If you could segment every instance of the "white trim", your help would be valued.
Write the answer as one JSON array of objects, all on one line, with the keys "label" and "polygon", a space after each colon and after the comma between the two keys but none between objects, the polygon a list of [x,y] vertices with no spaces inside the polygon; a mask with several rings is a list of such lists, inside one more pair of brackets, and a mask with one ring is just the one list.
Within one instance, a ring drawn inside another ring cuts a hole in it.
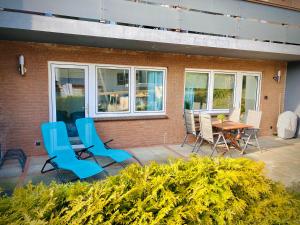
[{"label": "white trim", "polygon": [[211,69],[185,68],[184,75],[184,85],[183,106],[183,110],[184,108],[185,95],[186,77],[186,73],[188,72],[201,73],[208,73],[209,75],[208,83],[207,100],[207,109],[205,110],[193,110],[197,113],[198,112],[204,112],[212,114],[227,113],[229,113],[229,109],[213,109],[213,101],[214,81],[214,74],[218,73],[229,74],[233,74],[235,77],[233,105],[233,107],[241,107],[242,87],[243,76],[245,75],[249,75],[258,77],[257,99],[256,100],[256,110],[259,110],[260,106],[261,95],[262,77],[262,72],[250,71],[229,70]]},{"label": "white trim", "polygon": [[200,73],[207,74],[208,76],[207,88],[208,90],[206,101],[206,109],[202,110],[193,110],[197,112],[197,111],[201,112],[199,111],[205,111],[207,112],[209,108],[210,103],[211,99],[210,101],[211,95],[210,97],[209,89],[211,82],[211,72],[210,70],[194,69],[189,69],[187,70],[186,68],[184,75],[184,85],[183,89],[184,93],[183,98],[183,107],[184,109],[185,102],[185,98],[186,90],[185,85],[186,87],[186,73],[189,72],[194,73],[192,72],[196,73]]},{"label": "white trim", "polygon": [[237,72],[228,72],[218,71],[214,70],[212,73],[212,85],[210,89],[209,87],[209,91],[211,91],[211,106],[210,110],[213,111],[229,112],[230,109],[214,109],[213,106],[213,100],[214,88],[215,74],[234,75],[234,79],[233,96],[233,108],[236,105],[235,100],[236,94]]},{"label": "white trim", "polygon": [[[255,110],[258,111],[260,110],[261,93],[262,79],[262,73],[260,72],[250,72],[252,73],[247,72],[243,72],[242,74],[241,72],[242,79],[240,80],[242,80],[244,76],[253,76],[258,78],[258,83],[256,96],[257,100],[256,98],[256,103]],[[241,103],[242,94],[241,92],[240,101]]]},{"label": "white trim", "polygon": [[87,88],[89,76],[88,69],[89,68],[87,64],[75,63],[60,63],[49,61],[48,64],[48,79],[49,85],[48,83],[49,93],[49,120],[50,122],[54,122],[57,120],[56,115],[56,96],[55,75],[55,69],[58,68],[68,68],[72,69],[74,68],[83,69],[84,71],[84,81],[85,85],[84,89],[85,99],[85,107],[84,105],[85,112],[85,116],[88,116],[88,109],[89,97],[88,88]]},{"label": "white trim", "polygon": [[[107,115],[111,116],[111,114],[118,114],[118,116],[123,115],[127,115],[131,113],[131,100],[130,96],[131,84],[131,67],[111,66],[103,66],[95,65],[95,81],[94,83],[95,87],[95,91],[91,98],[94,99],[95,104],[95,108],[93,108],[94,116],[97,117],[100,115],[103,116],[107,116]],[[98,75],[97,71],[100,67],[101,70],[102,68],[107,69],[111,69],[128,70],[128,96],[128,110],[126,111],[106,112],[99,112],[98,109]]]},{"label": "white trim", "polygon": [[[49,103],[49,121],[56,121],[56,105],[55,74],[54,67],[65,68],[85,68],[85,116],[90,117],[98,118],[117,117],[143,116],[162,115],[166,115],[167,83],[167,68],[165,67],[134,66],[130,65],[101,64],[87,63],[69,62],[63,61],[48,61],[48,81]],[[129,111],[123,112],[97,112],[97,72],[97,68],[128,69],[129,71]],[[163,71],[163,111],[135,111],[135,69],[158,71]]]},{"label": "white trim", "polygon": [[[167,80],[167,69],[165,68],[160,68],[152,67],[154,68],[148,67],[144,67],[136,66],[138,67],[134,67],[133,77],[133,89],[134,87],[133,96],[133,113],[140,114],[144,114],[145,112],[148,116],[150,112],[151,113],[154,115],[160,114],[163,115],[166,113],[166,90],[167,84],[166,86]],[[162,83],[163,89],[163,101],[162,110],[158,111],[136,111],[135,103],[136,97],[136,72],[137,70],[152,71],[164,72],[163,73],[163,85]]]}]

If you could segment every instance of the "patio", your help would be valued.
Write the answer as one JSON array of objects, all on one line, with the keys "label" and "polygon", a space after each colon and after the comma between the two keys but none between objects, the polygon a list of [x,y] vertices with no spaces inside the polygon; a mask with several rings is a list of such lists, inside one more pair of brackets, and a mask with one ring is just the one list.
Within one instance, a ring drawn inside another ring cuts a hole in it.
[{"label": "patio", "polygon": [[[279,181],[290,187],[292,186],[297,188],[300,181],[300,172],[299,168],[300,162],[300,139],[283,140],[276,137],[261,137],[260,141],[263,151],[262,153],[253,147],[248,148],[245,155],[240,155],[238,151],[233,150],[224,157],[246,157],[258,161],[264,161],[266,165],[266,171],[268,176],[275,181]],[[47,157],[48,156],[34,156],[28,158],[24,173],[23,174],[17,161],[7,161],[0,171],[0,187],[5,190],[6,193],[11,193],[14,187],[21,186],[30,182],[35,183],[44,182],[48,184],[52,181],[57,179],[55,171],[44,174],[39,173]],[[191,155],[192,147],[187,145],[183,147],[179,145],[160,145],[156,146],[146,147],[127,149],[145,164],[155,161],[159,163],[166,163],[169,159],[180,158],[186,159]],[[123,168],[119,165],[115,164],[105,169],[111,175],[115,175]],[[209,145],[204,145],[198,154],[202,156],[209,155],[211,152]],[[88,180],[90,181],[103,178],[105,177],[101,174]],[[109,162],[107,159],[101,159],[101,165],[105,164]],[[66,172],[66,176],[72,178],[72,175]],[[130,164],[132,162],[128,161],[126,165]]]}]

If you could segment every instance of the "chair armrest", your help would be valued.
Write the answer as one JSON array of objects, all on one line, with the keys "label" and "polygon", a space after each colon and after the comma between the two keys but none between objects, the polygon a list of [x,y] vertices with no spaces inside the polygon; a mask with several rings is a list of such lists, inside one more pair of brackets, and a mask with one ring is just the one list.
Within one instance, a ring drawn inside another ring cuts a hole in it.
[{"label": "chair armrest", "polygon": [[49,163],[54,159],[58,157],[56,156],[54,156],[46,160],[45,164]]},{"label": "chair armrest", "polygon": [[110,146],[109,148],[108,143],[112,142],[114,140],[112,139],[109,140],[103,143],[104,145],[107,149],[110,149]]},{"label": "chair armrest", "polygon": [[111,139],[105,142],[104,143],[105,145],[113,141],[113,139]]},{"label": "chair armrest", "polygon": [[84,148],[80,150],[76,151],[76,156],[77,154],[80,159],[82,154],[82,153],[86,153],[90,148],[94,147],[94,145],[91,145],[91,146]]},{"label": "chair armrest", "polygon": [[[52,162],[53,159],[57,158],[57,156],[54,156],[46,160],[41,170],[41,173],[44,173],[49,172],[55,170],[56,170],[57,167],[56,166],[55,162]],[[46,170],[45,169],[45,168],[48,163],[53,166],[53,168]]]},{"label": "chair armrest", "polygon": [[80,152],[85,152],[89,150],[91,148],[95,146],[93,145],[90,146],[85,148],[82,148],[84,149],[77,151]]}]

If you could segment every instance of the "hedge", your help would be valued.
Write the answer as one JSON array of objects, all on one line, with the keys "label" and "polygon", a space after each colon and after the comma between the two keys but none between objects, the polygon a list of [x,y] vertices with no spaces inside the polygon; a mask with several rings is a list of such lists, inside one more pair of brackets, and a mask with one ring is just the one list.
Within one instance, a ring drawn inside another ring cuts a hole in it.
[{"label": "hedge", "polygon": [[155,163],[142,167],[134,164],[121,171],[118,175],[109,177],[104,180],[91,183],[81,182],[62,184],[53,183],[48,186],[41,184],[35,185],[29,184],[25,187],[16,189],[11,197],[7,196],[0,199],[0,224],[7,224],[136,224],[140,225],[147,224],[232,224],[236,225],[241,224],[299,224],[300,201],[286,191],[283,185],[273,182],[264,175],[264,165],[247,159],[231,159],[219,158],[215,159],[192,157],[189,161],[178,160],[162,165]]}]

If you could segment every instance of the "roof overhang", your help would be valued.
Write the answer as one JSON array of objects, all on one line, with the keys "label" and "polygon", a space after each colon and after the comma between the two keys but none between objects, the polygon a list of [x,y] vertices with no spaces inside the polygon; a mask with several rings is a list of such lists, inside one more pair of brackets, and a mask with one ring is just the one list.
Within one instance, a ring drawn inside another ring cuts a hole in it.
[{"label": "roof overhang", "polygon": [[217,56],[239,58],[256,59],[280,60],[287,61],[300,61],[300,46],[248,40],[197,34],[175,32],[117,25],[95,22],[53,17],[44,16],[13,12],[0,11],[0,39],[5,40],[14,40],[63,44],[91,46],[106,48],[111,48],[135,50],[167,52],[187,54]]}]

